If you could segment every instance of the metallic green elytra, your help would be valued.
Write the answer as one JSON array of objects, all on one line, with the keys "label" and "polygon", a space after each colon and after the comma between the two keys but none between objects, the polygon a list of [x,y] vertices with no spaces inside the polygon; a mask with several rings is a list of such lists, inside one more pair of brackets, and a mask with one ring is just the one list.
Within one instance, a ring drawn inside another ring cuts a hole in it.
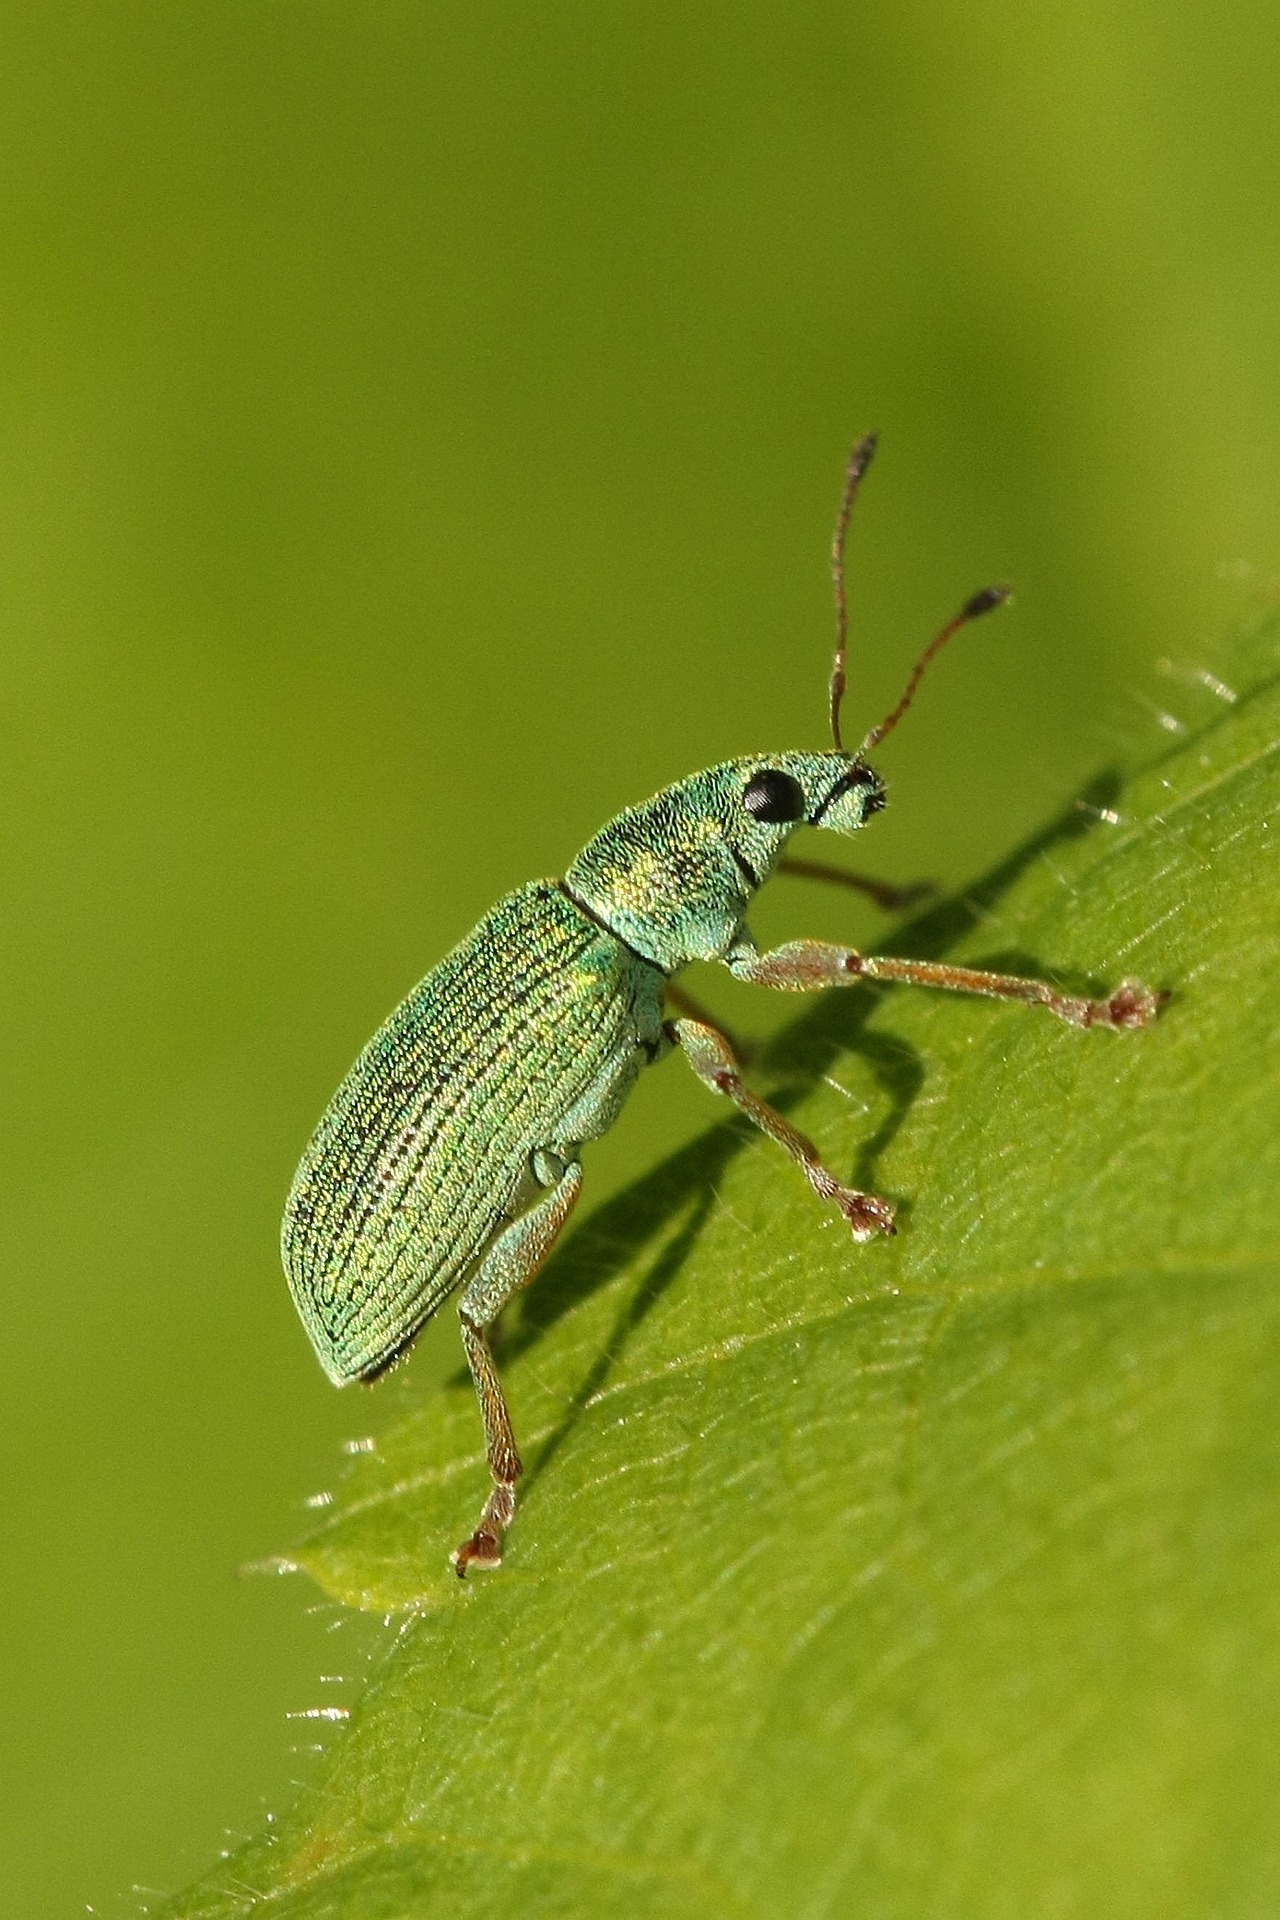
[{"label": "metallic green elytra", "polygon": [[[475,1532],[452,1556],[457,1571],[499,1565],[522,1467],[487,1334],[504,1305],[541,1267],[581,1191],[580,1147],[610,1127],[640,1070],[677,1045],[710,1090],[727,1095],[797,1161],[817,1194],[839,1207],[857,1241],[895,1230],[889,1202],[845,1186],[824,1166],[815,1147],[745,1085],[731,1043],[702,1017],[668,1018],[667,1003],[693,1008],[671,978],[691,960],[720,961],[741,980],[798,992],[872,977],[1037,1002],[1076,1026],[1139,1027],[1155,1016],[1160,997],[1131,981],[1100,1002],[1060,995],[1039,981],[863,953],[806,939],[760,954],[745,923],[752,895],[782,865],[789,836],[802,825],[850,836],[884,805],[884,783],[863,757],[902,718],[928,660],[962,624],[1002,603],[1004,588],[976,594],[925,650],[895,710],[850,753],[839,740],[847,628],[842,557],[852,501],[875,444],[870,437],[852,451],[833,550],[839,640],[830,692],[834,750],[746,755],[700,772],[615,817],[586,845],[561,879],[536,881],[507,896],[402,1002],[362,1052],[322,1118],[297,1171],[285,1209],[281,1250],[293,1297],[324,1368],[334,1384],[373,1379],[396,1360],[449,1293],[459,1288],[462,1335],[483,1418],[492,1486]],[[794,869],[861,887],[893,905],[892,891],[844,872],[797,862]]]}]

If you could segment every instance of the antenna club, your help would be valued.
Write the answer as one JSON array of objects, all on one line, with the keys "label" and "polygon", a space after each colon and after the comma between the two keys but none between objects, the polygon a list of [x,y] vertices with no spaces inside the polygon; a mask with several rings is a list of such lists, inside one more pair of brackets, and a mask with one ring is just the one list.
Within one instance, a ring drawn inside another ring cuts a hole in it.
[{"label": "antenna club", "polygon": [[862,437],[854,446],[849,457],[848,472],[853,479],[860,479],[870,464],[878,445],[879,435],[877,431],[871,431]]},{"label": "antenna club", "polygon": [[974,594],[965,604],[961,610],[960,619],[966,621],[979,617],[1003,605],[1011,598],[1013,589],[1008,583],[1000,583],[985,588]]},{"label": "antenna club", "polygon": [[921,654],[910,675],[902,695],[897,704],[886,717],[865,736],[859,752],[866,753],[895,729],[911,705],[924,673],[942,648],[970,621],[1000,606],[1010,597],[1010,586],[1001,584],[986,588],[971,597],[960,610],[938,633]]}]

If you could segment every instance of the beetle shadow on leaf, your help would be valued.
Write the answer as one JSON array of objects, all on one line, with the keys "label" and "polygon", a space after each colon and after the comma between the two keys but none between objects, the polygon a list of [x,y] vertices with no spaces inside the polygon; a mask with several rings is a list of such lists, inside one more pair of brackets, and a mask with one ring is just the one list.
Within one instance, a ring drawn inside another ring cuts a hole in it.
[{"label": "beetle shadow on leaf", "polygon": [[[519,1316],[502,1324],[495,1344],[504,1363],[534,1346],[569,1311],[604,1287],[687,1208],[685,1219],[660,1249],[641,1281],[620,1304],[614,1324],[557,1425],[530,1465],[526,1485],[543,1472],[625,1349],[630,1337],[675,1280],[701,1232],[725,1168],[755,1135],[750,1123],[736,1114],[688,1145],[588,1216],[564,1241],[520,1304]],[[861,1189],[875,1191],[877,1163],[901,1130],[926,1081],[926,1066],[912,1046],[895,1036],[870,1029],[867,1023],[884,995],[897,989],[868,982],[825,994],[764,1047],[759,1065],[772,1081],[767,1097],[783,1112],[800,1101],[843,1053],[866,1060],[888,1106],[884,1119],[859,1150],[851,1178]],[[962,894],[941,900],[902,925],[881,950],[914,958],[937,959],[986,919],[1005,892],[1048,850],[1092,831],[1121,788],[1119,774],[1111,770],[1094,777],[1064,809]],[[1030,955],[999,955],[1004,964],[1047,977],[1045,965]],[[900,1221],[909,1217],[910,1197],[895,1196]],[[470,1383],[465,1368],[455,1378],[459,1386]]]},{"label": "beetle shadow on leaf", "polygon": [[[525,1491],[536,1483],[570,1435],[592,1399],[602,1389],[612,1369],[625,1350],[631,1336],[655,1306],[680,1271],[698,1239],[715,1199],[715,1182],[702,1180],[694,1190],[695,1198],[678,1230],[661,1248],[637,1287],[621,1302],[610,1331],[550,1434],[542,1443],[524,1478]],[[741,1138],[725,1140],[724,1129],[695,1144],[691,1154],[704,1147],[729,1148],[717,1155],[721,1167],[744,1143]]]}]

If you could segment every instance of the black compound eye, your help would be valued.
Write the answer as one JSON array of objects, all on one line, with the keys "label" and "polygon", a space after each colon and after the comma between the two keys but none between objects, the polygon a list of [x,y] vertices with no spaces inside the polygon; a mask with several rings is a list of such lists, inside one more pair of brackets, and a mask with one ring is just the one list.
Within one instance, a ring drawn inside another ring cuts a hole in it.
[{"label": "black compound eye", "polygon": [[799,820],[805,812],[805,796],[800,784],[790,775],[778,769],[765,768],[752,777],[743,792],[743,805],[755,820],[769,824],[782,824]]}]

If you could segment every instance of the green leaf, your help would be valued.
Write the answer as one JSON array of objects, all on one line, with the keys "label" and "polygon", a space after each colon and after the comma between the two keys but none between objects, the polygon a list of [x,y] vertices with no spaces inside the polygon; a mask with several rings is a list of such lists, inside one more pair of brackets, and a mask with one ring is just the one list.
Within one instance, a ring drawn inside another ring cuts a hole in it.
[{"label": "green leaf", "polygon": [[458,1584],[445,1556],[471,1526],[486,1488],[474,1399],[459,1377],[356,1462],[329,1518],[294,1556],[332,1597],[404,1619],[351,1721],[295,1810],[168,1911],[191,1920],[268,1910],[290,1920],[423,1916],[982,1916],[1270,1916],[1280,1878],[1274,1754],[1280,1746],[1280,1027],[1276,997],[1280,686],[1273,669],[1151,767],[1101,782],[976,889],[908,926],[897,949],[1028,968],[1097,990],[1128,974],[1173,991],[1157,1026],[1141,1033],[1073,1032],[1039,1012],[923,992],[858,988],[814,1002],[774,1045],[758,1076],[844,1173],[900,1201],[898,1240],[859,1249],[772,1146],[730,1119],[586,1221],[512,1318],[504,1368],[530,1471],[503,1572]]}]

